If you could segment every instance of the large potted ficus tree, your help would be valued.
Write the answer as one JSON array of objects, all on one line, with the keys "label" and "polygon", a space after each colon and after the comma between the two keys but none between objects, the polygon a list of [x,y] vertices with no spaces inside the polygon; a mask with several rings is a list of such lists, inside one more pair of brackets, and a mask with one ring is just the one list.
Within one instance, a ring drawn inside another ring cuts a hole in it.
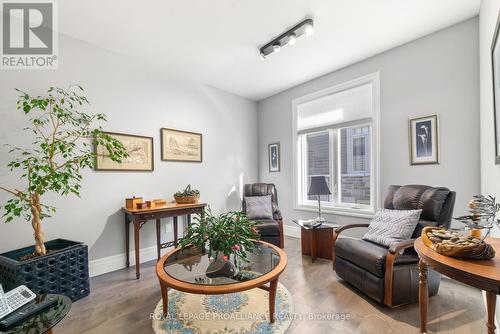
[{"label": "large potted ficus tree", "polygon": [[118,162],[129,155],[120,142],[106,134],[98,124],[106,119],[104,114],[91,114],[81,110],[89,104],[81,86],[73,86],[68,89],[50,87],[45,96],[34,96],[18,90],[21,94],[17,102],[17,109],[24,113],[29,120],[29,126],[23,129],[33,138],[31,147],[19,147],[15,145],[6,145],[12,159],[7,165],[11,172],[22,181],[23,185],[18,187],[11,187],[0,185],[0,189],[10,195],[3,206],[4,210],[3,219],[8,223],[20,217],[31,223],[34,233],[35,245],[0,254],[0,282],[8,289],[24,284],[37,293],[63,293],[75,301],[89,294],[88,273],[88,247],[79,242],[60,239],[45,242],[42,226],[42,222],[56,212],[56,208],[44,202],[43,196],[51,191],[62,196],[71,194],[79,196],[82,178],[81,170],[94,167],[96,156],[93,145],[102,145],[106,150],[106,156]]}]

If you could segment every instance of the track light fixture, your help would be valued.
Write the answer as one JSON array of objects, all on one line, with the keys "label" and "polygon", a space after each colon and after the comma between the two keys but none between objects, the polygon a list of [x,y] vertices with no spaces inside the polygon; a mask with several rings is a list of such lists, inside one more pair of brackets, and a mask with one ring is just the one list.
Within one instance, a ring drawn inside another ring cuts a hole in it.
[{"label": "track light fixture", "polygon": [[313,31],[313,19],[306,19],[297,24],[293,27],[280,35],[260,48],[260,55],[263,60],[270,54],[274,52],[279,52],[283,46],[288,45],[286,44],[293,45],[296,43],[297,38],[303,35],[308,36],[312,35]]}]

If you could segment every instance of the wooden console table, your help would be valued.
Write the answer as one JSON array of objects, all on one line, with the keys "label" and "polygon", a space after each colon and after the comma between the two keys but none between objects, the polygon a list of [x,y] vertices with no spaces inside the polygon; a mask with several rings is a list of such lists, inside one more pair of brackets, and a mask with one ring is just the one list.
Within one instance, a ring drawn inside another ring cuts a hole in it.
[{"label": "wooden console table", "polygon": [[428,297],[427,280],[428,266],[444,275],[463,283],[477,288],[486,291],[488,320],[487,325],[487,329],[489,334],[495,333],[495,317],[496,295],[500,293],[500,239],[494,238],[487,238],[486,242],[490,244],[496,251],[496,257],[490,260],[471,260],[449,257],[439,254],[424,244],[420,237],[415,242],[414,247],[420,257],[419,268],[419,293],[420,315],[420,333],[426,333]]},{"label": "wooden console table", "polygon": [[[123,207],[122,210],[125,214],[126,248],[126,264],[128,268],[130,265],[129,253],[130,235],[130,223],[133,223],[134,227],[134,234],[136,269],[136,278],[140,279],[140,230],[144,224],[152,220],[156,220],[157,253],[158,261],[161,257],[160,249],[178,245],[177,244],[178,236],[178,222],[177,217],[180,216],[187,215],[188,226],[191,222],[191,214],[196,214],[203,215],[206,203],[186,204],[178,204],[174,202],[169,202],[166,206],[162,206],[151,209],[152,208],[140,209],[130,209]],[[161,241],[161,228],[160,219],[168,217],[173,217],[173,229],[174,239],[175,240],[163,243]]]}]

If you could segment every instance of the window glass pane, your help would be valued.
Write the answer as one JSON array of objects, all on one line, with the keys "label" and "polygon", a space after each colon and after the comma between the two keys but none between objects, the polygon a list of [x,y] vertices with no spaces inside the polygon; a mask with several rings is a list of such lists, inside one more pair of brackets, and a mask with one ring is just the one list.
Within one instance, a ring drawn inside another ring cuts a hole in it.
[{"label": "window glass pane", "polygon": [[[306,170],[307,182],[306,195],[308,200],[318,200],[316,195],[309,196],[307,194],[311,181],[311,176],[325,176],[328,184],[331,190],[330,166],[330,159],[329,132],[323,132],[319,133],[306,135],[307,159],[307,172]],[[321,201],[331,201],[331,195],[321,195]]]},{"label": "window glass pane", "polygon": [[339,203],[354,204],[371,205],[370,191],[371,183],[371,161],[370,150],[371,126],[357,126],[355,127],[344,128],[340,130],[340,167],[341,171],[340,180],[340,194]]}]

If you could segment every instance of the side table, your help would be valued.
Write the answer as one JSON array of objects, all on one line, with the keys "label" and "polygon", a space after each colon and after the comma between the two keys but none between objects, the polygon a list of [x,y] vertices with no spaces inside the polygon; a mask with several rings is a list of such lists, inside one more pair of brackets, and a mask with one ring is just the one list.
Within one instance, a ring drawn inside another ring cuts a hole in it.
[{"label": "side table", "polygon": [[302,254],[310,256],[313,263],[318,258],[322,258],[332,260],[333,256],[332,252],[333,248],[333,233],[336,228],[340,227],[340,225],[329,222],[324,222],[319,226],[315,228],[306,225],[304,220],[293,220],[293,222],[301,228],[301,246]]},{"label": "side table", "polygon": [[[414,247],[420,258],[419,267],[419,294],[420,316],[420,333],[427,333],[428,292],[427,283],[428,266],[446,276],[463,283],[477,288],[486,292],[487,319],[487,324],[486,329],[488,334],[494,334],[496,329],[495,324],[495,314],[496,298],[500,291],[500,239],[496,238],[486,238],[486,242],[490,244],[495,250],[497,254],[493,259],[487,260],[473,260],[449,257],[439,254],[424,244],[420,236],[414,243]],[[477,328],[477,332],[481,331]]]},{"label": "side table", "polygon": [[[57,303],[46,309],[29,317],[5,331],[0,331],[0,334],[24,334],[28,333],[33,334],[53,334],[53,328],[64,319],[71,309],[72,303],[70,299],[63,295],[55,295],[57,297]],[[43,295],[37,297],[36,301],[39,302],[42,298],[54,295]]]}]

